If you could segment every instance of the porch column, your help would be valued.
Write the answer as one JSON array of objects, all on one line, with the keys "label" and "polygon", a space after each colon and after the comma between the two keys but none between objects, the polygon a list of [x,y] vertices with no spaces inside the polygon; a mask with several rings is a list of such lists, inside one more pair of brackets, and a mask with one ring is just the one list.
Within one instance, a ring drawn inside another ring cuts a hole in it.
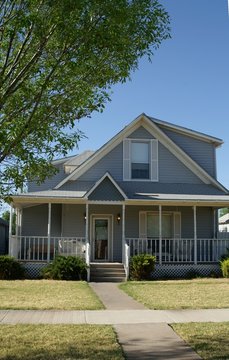
[{"label": "porch column", "polygon": [[194,231],[194,263],[197,264],[197,226],[196,211],[196,206],[193,206],[193,215]]},{"label": "porch column", "polygon": [[50,249],[51,233],[51,203],[48,203],[48,224],[47,235],[48,239],[46,240],[48,240],[47,247],[47,261],[50,262]]},{"label": "porch column", "polygon": [[12,236],[12,231],[13,215],[13,208],[11,204],[10,208],[10,212],[9,225],[9,255],[11,256],[15,255],[13,253],[13,248],[14,246]]},{"label": "porch column", "polygon": [[162,262],[162,205],[159,205],[159,263],[161,266]]},{"label": "porch column", "polygon": [[88,233],[89,235],[89,206],[90,205],[86,204],[86,209],[85,218],[86,216],[85,223],[85,234],[86,250],[86,256],[85,261],[86,259],[86,264],[89,265],[90,263],[90,253],[89,238]]},{"label": "porch column", "polygon": [[126,259],[125,258],[125,204],[123,204],[122,207],[122,261],[124,265]]}]

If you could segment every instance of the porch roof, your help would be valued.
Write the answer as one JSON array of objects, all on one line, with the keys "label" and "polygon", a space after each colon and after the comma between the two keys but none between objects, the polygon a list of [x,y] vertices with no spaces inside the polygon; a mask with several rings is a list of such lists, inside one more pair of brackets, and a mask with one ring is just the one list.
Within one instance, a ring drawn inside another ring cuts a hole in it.
[{"label": "porch roof", "polygon": [[[206,195],[196,194],[185,194],[163,193],[147,193],[139,192],[119,202],[128,205],[158,205],[183,206],[201,206],[224,207],[229,207],[229,195],[214,195],[210,194]],[[99,204],[104,203],[113,203],[113,201],[88,200],[85,196],[88,192],[84,191],[75,191],[47,190],[49,191],[31,192],[13,196],[12,198],[15,205],[22,205],[26,206],[28,204],[49,203],[95,203]]]}]

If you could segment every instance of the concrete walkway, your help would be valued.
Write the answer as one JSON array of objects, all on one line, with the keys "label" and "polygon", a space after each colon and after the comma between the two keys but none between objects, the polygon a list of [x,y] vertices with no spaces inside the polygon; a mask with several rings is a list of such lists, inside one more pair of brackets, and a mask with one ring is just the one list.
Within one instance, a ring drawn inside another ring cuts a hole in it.
[{"label": "concrete walkway", "polygon": [[[183,322],[184,318],[194,321],[195,317],[199,322],[201,317],[209,320],[209,316],[200,311],[194,314],[189,312],[189,316],[186,312],[176,312],[141,310],[145,307],[134,300],[118,288],[117,284],[111,283],[90,283],[92,288],[108,310],[112,315],[119,310],[115,317],[116,323],[115,328],[119,342],[122,346],[125,356],[127,360],[141,359],[142,360],[159,359],[196,360],[201,359],[199,355],[184,342],[172,329],[168,324],[174,322],[174,315],[178,316],[178,322]],[[212,316],[212,312],[208,312],[208,314]],[[122,323],[125,318],[126,323]],[[225,314],[223,311],[223,319]],[[229,319],[229,311],[228,316]]]}]

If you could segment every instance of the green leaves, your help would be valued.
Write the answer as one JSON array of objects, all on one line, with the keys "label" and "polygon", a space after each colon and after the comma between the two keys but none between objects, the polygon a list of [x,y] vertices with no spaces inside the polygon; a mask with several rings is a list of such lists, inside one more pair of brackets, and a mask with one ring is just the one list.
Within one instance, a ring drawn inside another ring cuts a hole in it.
[{"label": "green leaves", "polygon": [[[163,40],[169,38],[169,16],[157,0],[63,0],[51,1],[47,0],[19,1],[4,0],[0,5],[0,125],[0,172],[2,183],[14,183],[11,192],[21,186],[29,178],[45,179],[46,171],[44,162],[48,163],[54,156],[64,154],[73,148],[83,135],[75,126],[77,120],[90,115],[94,111],[102,111],[109,98],[110,87],[117,82],[124,82],[137,67],[139,58],[146,55],[150,58],[153,52]],[[2,185],[0,191],[2,195],[10,190]],[[10,166],[8,159],[17,170],[7,170]],[[70,128],[72,132],[63,130]],[[47,163],[48,175],[50,167]]]}]

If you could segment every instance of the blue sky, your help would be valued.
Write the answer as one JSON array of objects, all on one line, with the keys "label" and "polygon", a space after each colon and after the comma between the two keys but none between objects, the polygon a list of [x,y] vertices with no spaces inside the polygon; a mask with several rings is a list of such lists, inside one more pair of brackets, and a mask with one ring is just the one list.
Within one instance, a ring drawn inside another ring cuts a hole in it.
[{"label": "blue sky", "polygon": [[84,132],[88,139],[80,140],[78,152],[88,149],[96,150],[136,117],[143,112],[153,117],[193,129],[223,139],[225,143],[217,150],[218,180],[229,189],[229,164],[228,160],[229,150],[229,29],[228,0],[161,0],[171,18],[172,39],[165,41],[156,52],[150,64],[146,59],[141,59],[138,70],[131,75],[132,80],[124,84],[117,84],[112,90],[111,102],[107,104],[106,108],[102,114],[93,113],[91,118],[81,120],[78,127]]}]

